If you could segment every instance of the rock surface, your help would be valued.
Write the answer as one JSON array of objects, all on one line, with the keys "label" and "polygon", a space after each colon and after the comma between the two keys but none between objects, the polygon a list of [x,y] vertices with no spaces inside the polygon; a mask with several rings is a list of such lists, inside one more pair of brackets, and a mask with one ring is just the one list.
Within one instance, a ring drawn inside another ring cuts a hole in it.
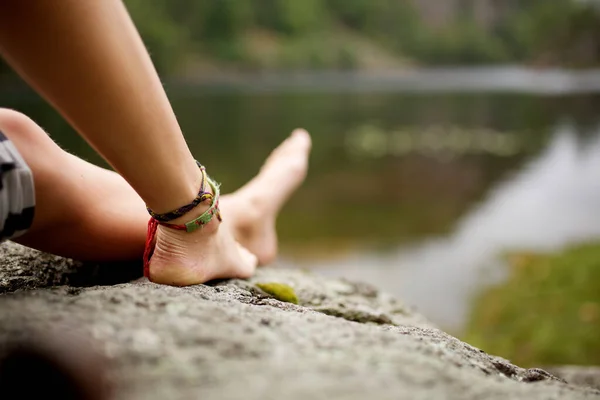
[{"label": "rock surface", "polygon": [[[366,285],[338,280],[328,280],[306,272],[271,268],[262,269],[251,281],[236,280],[183,288],[160,286],[141,280],[129,283],[120,283],[136,277],[141,268],[131,265],[84,265],[8,243],[0,246],[0,344],[33,332],[76,332],[91,340],[91,348],[97,349],[110,363],[109,374],[116,387],[116,398],[121,399],[320,399],[342,398],[351,399],[600,399],[600,390],[570,384],[542,370],[520,368],[503,359],[489,355],[437,329],[417,313],[398,301]],[[278,301],[259,289],[255,283],[276,282],[290,285],[297,294],[299,305]]]},{"label": "rock surface", "polygon": [[600,367],[567,366],[549,367],[549,372],[573,384],[591,387],[600,390]]}]

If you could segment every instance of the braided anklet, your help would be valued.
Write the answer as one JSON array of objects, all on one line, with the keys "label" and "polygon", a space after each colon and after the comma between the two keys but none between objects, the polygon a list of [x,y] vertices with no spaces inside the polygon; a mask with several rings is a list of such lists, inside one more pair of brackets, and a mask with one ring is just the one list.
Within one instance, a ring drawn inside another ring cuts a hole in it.
[{"label": "braided anklet", "polygon": [[[173,211],[159,215],[148,208],[147,209],[151,217],[148,223],[147,237],[145,247],[143,259],[144,269],[144,276],[149,277],[149,262],[154,250],[156,233],[158,225],[162,225],[168,228],[185,231],[189,233],[194,231],[209,223],[216,216],[219,221],[223,221],[219,209],[219,202],[220,192],[219,185],[206,174],[205,167],[196,161],[202,173],[202,183],[198,195],[192,202]],[[206,200],[212,200],[208,209],[198,217],[184,224],[172,224],[167,222],[184,215]],[[204,191],[208,183],[213,193]]]},{"label": "braided anklet", "polygon": [[[205,167],[196,160],[196,163],[200,170],[202,174],[202,180],[200,189],[197,196],[194,200],[188,204],[178,208],[170,212],[165,213],[161,214],[156,213],[147,206],[147,210],[151,217],[158,221],[163,222],[167,222],[182,216],[190,211],[194,208],[199,204],[209,198],[208,196],[212,196],[212,194],[204,191],[208,180],[210,180],[207,175]],[[215,196],[218,197],[218,194]]]}]

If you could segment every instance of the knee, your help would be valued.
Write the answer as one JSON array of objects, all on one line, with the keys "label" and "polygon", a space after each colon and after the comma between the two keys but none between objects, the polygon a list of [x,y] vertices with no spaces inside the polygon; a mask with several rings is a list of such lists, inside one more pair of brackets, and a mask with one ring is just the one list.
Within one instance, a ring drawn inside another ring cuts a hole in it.
[{"label": "knee", "polygon": [[42,129],[32,120],[24,114],[14,110],[8,109],[0,108],[0,131],[18,146],[19,143],[26,142],[31,145],[33,143],[38,139],[46,135]]},{"label": "knee", "polygon": [[22,113],[10,109],[0,108],[0,131],[14,144],[21,154],[29,163],[40,158],[40,154],[44,155],[43,159],[50,158],[54,155],[60,154],[60,150],[41,127],[36,124],[33,120]]}]

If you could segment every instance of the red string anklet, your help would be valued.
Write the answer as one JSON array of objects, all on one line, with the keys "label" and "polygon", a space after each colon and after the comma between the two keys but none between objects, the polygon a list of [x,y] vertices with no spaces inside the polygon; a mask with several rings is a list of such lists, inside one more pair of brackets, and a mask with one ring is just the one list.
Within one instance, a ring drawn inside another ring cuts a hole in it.
[{"label": "red string anklet", "polygon": [[[219,208],[219,198],[220,194],[219,185],[215,182],[206,174],[205,169],[200,163],[196,161],[202,173],[202,183],[197,197],[190,203],[170,212],[162,214],[158,214],[147,208],[151,217],[148,223],[147,235],[143,257],[144,273],[144,277],[149,277],[149,263],[155,247],[156,232],[159,224],[171,229],[180,230],[188,232],[192,232],[209,223],[215,216],[220,222],[222,219]],[[178,218],[207,200],[211,200],[211,206],[200,216],[184,224],[172,224],[167,222]],[[213,193],[204,191],[207,184],[209,185]]]}]

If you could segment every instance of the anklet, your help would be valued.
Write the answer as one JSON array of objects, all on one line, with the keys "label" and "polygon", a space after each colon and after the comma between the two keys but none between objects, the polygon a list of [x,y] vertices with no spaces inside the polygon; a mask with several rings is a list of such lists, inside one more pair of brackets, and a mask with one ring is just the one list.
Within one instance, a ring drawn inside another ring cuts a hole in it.
[{"label": "anklet", "polygon": [[220,193],[219,185],[207,176],[207,182],[214,193],[214,195],[208,192],[203,193],[200,197],[202,199],[199,204],[206,200],[211,200],[211,205],[205,212],[198,217],[184,224],[173,224],[161,221],[157,219],[153,216],[151,219],[155,221],[159,224],[172,229],[183,230],[189,233],[194,231],[210,222],[215,215],[220,222],[222,220],[218,206]]},{"label": "anklet", "polygon": [[197,196],[194,200],[188,204],[166,213],[160,214],[156,213],[147,206],[147,210],[151,217],[158,221],[163,222],[167,222],[177,218],[189,212],[199,204],[205,200],[208,199],[207,195],[212,195],[205,191],[206,184],[208,179],[206,172],[205,167],[196,160],[196,163],[200,170],[202,174],[202,180],[200,189]]},{"label": "anklet", "polygon": [[[207,224],[216,216],[219,221],[223,221],[219,209],[219,202],[220,192],[219,185],[208,176],[205,171],[205,167],[196,161],[202,173],[202,183],[197,197],[190,203],[175,210],[164,214],[158,214],[147,208],[151,216],[149,221],[143,259],[144,271],[144,276],[149,277],[149,262],[155,247],[155,238],[158,225],[162,225],[170,229],[181,230],[188,232],[192,232]],[[184,224],[173,224],[166,222],[177,218],[185,214],[206,200],[211,200],[211,204],[207,210],[198,217]],[[209,185],[213,193],[205,192],[206,183]]]}]

